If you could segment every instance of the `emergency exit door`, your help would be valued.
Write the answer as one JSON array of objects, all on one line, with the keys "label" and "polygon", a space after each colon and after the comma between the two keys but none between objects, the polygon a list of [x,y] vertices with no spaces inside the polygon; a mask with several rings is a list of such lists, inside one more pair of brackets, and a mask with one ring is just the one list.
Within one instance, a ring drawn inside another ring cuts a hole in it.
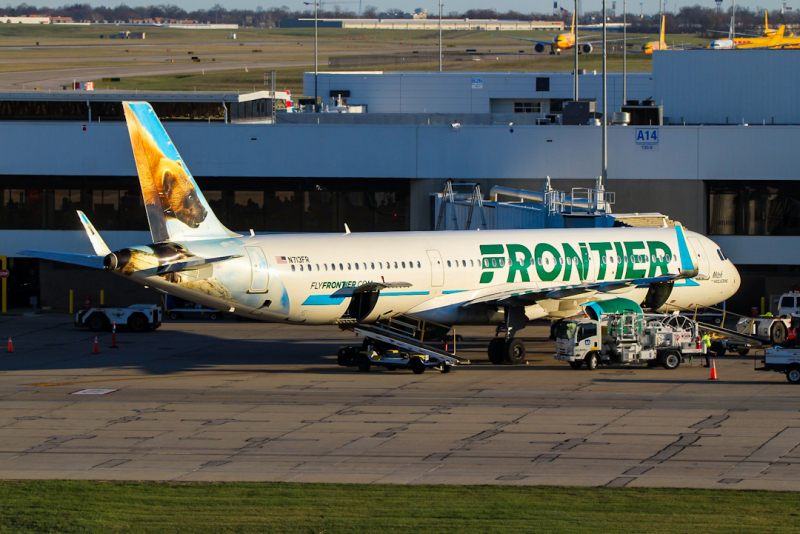
[{"label": "emergency exit door", "polygon": [[251,280],[249,293],[264,293],[267,291],[269,279],[269,271],[266,259],[264,253],[260,247],[248,246],[246,249],[251,265]]},{"label": "emergency exit door", "polygon": [[428,250],[427,253],[428,254],[431,267],[431,283],[432,287],[439,287],[443,285],[444,281],[444,271],[441,254],[436,250]]}]

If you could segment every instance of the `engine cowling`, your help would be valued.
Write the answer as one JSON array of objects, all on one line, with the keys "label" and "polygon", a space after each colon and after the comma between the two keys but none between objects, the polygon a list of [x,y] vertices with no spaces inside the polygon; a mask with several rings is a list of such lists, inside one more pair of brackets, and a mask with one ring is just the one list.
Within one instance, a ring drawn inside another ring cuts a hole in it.
[{"label": "engine cowling", "polygon": [[543,53],[545,50],[545,45],[542,43],[537,43],[534,47],[535,52],[539,53]]},{"label": "engine cowling", "polygon": [[592,44],[586,43],[581,46],[582,53],[588,54],[592,52],[593,50]]}]

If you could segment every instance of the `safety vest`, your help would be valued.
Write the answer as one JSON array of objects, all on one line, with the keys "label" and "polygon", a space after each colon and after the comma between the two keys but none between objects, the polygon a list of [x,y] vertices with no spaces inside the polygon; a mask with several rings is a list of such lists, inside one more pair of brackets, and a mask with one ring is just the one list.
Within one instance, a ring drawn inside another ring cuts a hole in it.
[{"label": "safety vest", "polygon": [[705,343],[707,347],[710,347],[711,345],[711,340],[709,335],[708,334],[704,334],[702,338],[703,343]]}]

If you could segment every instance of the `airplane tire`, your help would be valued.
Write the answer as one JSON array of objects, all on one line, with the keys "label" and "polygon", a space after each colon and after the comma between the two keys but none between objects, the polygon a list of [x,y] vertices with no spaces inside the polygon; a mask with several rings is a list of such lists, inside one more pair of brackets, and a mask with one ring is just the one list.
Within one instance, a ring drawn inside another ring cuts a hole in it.
[{"label": "airplane tire", "polygon": [[371,368],[371,362],[367,356],[362,354],[358,360],[358,372],[369,372]]},{"label": "airplane tire", "polygon": [[506,343],[504,349],[506,361],[514,366],[525,362],[525,345],[520,339],[512,339]]},{"label": "airplane tire", "polygon": [[425,366],[420,358],[416,357],[411,359],[409,366],[414,374],[422,374],[425,370]]},{"label": "airplane tire", "polygon": [[494,338],[489,342],[488,352],[488,356],[491,363],[495,365],[501,365],[504,363],[503,350],[504,341],[503,338]]},{"label": "airplane tire", "polygon": [[446,363],[443,363],[441,366],[440,372],[444,374],[449,373],[451,370],[452,366]]}]

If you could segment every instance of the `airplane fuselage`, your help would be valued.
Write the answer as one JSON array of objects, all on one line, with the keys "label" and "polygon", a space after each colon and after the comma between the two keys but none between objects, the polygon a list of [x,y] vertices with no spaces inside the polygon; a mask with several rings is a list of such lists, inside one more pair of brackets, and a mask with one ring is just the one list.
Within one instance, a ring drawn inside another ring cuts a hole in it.
[{"label": "airplane fuselage", "polygon": [[[620,280],[676,275],[680,270],[680,251],[674,228],[615,228],[611,229],[501,230],[490,231],[259,235],[136,247],[114,253],[113,271],[145,285],[215,308],[260,320],[308,324],[333,324],[345,320],[368,323],[403,313],[444,324],[490,324],[502,321],[503,305],[490,297],[507,291],[519,299],[531,298],[524,306],[528,319],[569,316],[579,312],[579,303],[622,296],[642,303],[650,286],[614,283]],[[691,255],[699,267],[698,277],[676,281],[665,304],[675,306],[712,305],[734,294],[740,282],[738,272],[710,239],[687,231]],[[177,259],[193,262],[193,258],[215,258],[219,260],[189,268],[158,274],[159,266]],[[560,288],[604,283],[606,287],[561,295]],[[387,285],[369,297],[360,293],[377,284]]]}]

